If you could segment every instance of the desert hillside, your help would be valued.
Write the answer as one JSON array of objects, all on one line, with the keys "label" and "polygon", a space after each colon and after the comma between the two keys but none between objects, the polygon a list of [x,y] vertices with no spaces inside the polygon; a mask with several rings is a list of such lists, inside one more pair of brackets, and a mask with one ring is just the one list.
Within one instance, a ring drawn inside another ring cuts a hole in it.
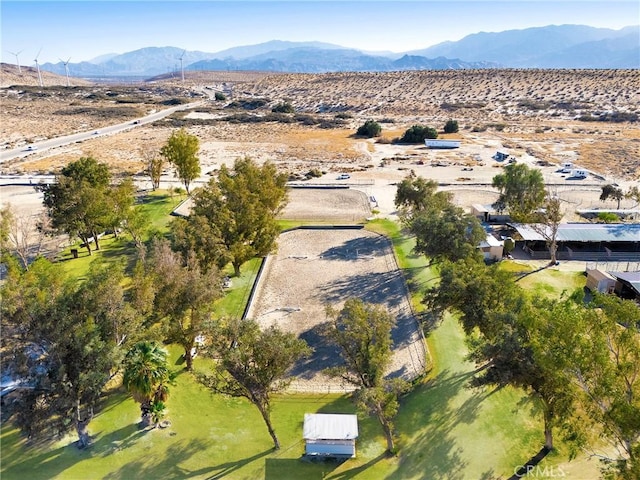
[{"label": "desert hillside", "polygon": [[[0,97],[0,149],[11,150],[67,134],[98,129],[120,122],[127,122],[180,103],[200,102],[195,108],[121,133],[45,151],[39,151],[2,164],[2,172],[51,172],[82,155],[93,155],[121,170],[140,171],[145,153],[157,151],[173,129],[183,126],[201,139],[203,163],[210,166],[244,155],[273,160],[287,170],[300,173],[313,167],[332,170],[368,168],[382,156],[383,147],[414,124],[426,124],[441,130],[447,119],[458,119],[461,131],[455,135],[471,148],[458,152],[456,161],[467,163],[487,157],[500,148],[535,161],[557,164],[568,160],[605,176],[633,181],[640,178],[640,70],[462,70],[377,73],[271,74],[260,72],[187,72],[185,83],[171,75],[136,84],[90,84],[75,80],[75,86],[66,88],[66,77],[43,75],[44,88],[39,87],[35,70],[24,67],[20,76],[15,66],[4,65]],[[355,137],[355,131],[366,119],[374,119],[382,125],[382,137],[372,140]],[[289,102],[294,108],[294,114],[272,114],[272,107]],[[405,146],[410,155],[423,153],[415,146]],[[224,99],[215,99],[215,92],[224,93]]]},{"label": "desert hillside", "polygon": [[334,73],[318,75],[293,74],[277,76],[268,76],[258,81],[250,91],[253,95],[277,98],[290,98],[298,108],[313,111],[365,111],[374,114],[413,115],[468,115],[487,120],[499,117],[524,119],[545,114],[553,116],[573,115],[595,110],[633,111],[640,114],[640,70],[503,70],[485,69],[481,70],[410,71],[386,73]]}]

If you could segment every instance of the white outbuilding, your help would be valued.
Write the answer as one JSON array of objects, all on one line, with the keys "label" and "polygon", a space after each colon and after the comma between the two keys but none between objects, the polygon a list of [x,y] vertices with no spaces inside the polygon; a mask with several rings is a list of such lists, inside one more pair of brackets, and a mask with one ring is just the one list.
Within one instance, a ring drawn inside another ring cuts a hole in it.
[{"label": "white outbuilding", "polygon": [[306,413],[304,416],[303,433],[303,437],[305,441],[305,456],[315,457],[355,458],[356,454],[355,441],[358,436],[358,427],[357,416],[352,414],[316,414]]}]

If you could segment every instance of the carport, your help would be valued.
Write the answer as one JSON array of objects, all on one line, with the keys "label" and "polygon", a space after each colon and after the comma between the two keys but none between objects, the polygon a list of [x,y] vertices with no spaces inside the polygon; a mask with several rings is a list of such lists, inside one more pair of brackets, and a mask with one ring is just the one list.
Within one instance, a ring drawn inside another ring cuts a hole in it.
[{"label": "carport", "polygon": [[304,416],[303,435],[305,442],[305,455],[312,457],[355,458],[356,454],[355,445],[355,441],[358,436],[358,429],[357,416],[352,414],[313,414],[307,413]]}]

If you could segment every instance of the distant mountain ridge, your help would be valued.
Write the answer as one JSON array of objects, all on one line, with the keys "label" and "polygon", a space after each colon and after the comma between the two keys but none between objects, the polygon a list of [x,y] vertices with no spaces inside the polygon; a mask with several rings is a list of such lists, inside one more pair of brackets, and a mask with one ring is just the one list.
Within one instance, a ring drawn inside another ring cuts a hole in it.
[{"label": "distant mountain ridge", "polygon": [[[68,63],[70,75],[78,77],[134,76],[147,77],[185,70],[249,70],[306,73],[319,73],[345,71],[383,71],[437,69],[522,68],[615,68],[640,69],[640,26],[632,26],[617,30],[598,28],[581,25],[552,25],[540,27],[491,33],[483,32],[471,34],[458,41],[448,41],[423,49],[400,53],[372,53],[321,42],[295,42],[275,40],[255,45],[235,47],[214,53],[199,51],[188,51],[175,47],[148,47],[118,55],[110,54],[80,63]],[[44,63],[40,68],[61,75],[65,74],[64,63]]]},{"label": "distant mountain ridge", "polygon": [[640,26],[632,26],[617,30],[598,28],[581,25],[552,25],[519,30],[511,30],[494,33],[481,32],[469,35],[456,42],[444,42],[425,49],[417,50],[408,53],[427,57],[442,56],[459,58],[464,61],[490,61],[514,68],[640,68]]}]

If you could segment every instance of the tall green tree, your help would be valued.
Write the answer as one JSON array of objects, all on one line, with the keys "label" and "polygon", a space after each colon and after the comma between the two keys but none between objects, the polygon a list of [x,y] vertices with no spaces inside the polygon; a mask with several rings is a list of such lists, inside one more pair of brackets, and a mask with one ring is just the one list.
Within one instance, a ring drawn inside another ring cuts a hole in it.
[{"label": "tall green tree", "polygon": [[493,177],[493,186],[499,190],[500,194],[498,200],[494,205],[497,210],[507,210],[511,218],[517,222],[529,222],[533,213],[543,205],[546,197],[546,193],[544,181],[542,174],[539,169],[530,168],[523,163],[515,163],[504,166],[504,172]]},{"label": "tall green tree", "polygon": [[56,182],[49,185],[42,185],[37,188],[45,194],[43,202],[51,221],[53,228],[72,237],[77,236],[83,241],[89,253],[92,253],[90,240],[94,240],[99,251],[99,233],[109,225],[112,214],[110,206],[110,183],[111,177],[107,164],[98,163],[93,157],[84,157],[69,164],[61,170],[61,174],[56,177]]},{"label": "tall green tree", "polygon": [[424,211],[412,218],[409,229],[416,239],[415,252],[429,257],[432,263],[446,259],[454,261],[472,256],[480,255],[478,248],[480,242],[486,238],[486,233],[476,218],[459,207],[448,203],[439,212],[430,210]]},{"label": "tall green tree", "polygon": [[75,302],[76,311],[88,317],[92,317],[103,338],[107,339],[118,347],[125,348],[134,343],[143,335],[142,326],[144,318],[132,305],[123,285],[125,281],[125,263],[114,262],[105,266],[95,263],[91,264],[83,289],[76,295]]},{"label": "tall green tree", "polygon": [[382,129],[379,123],[373,120],[368,120],[357,129],[356,135],[363,136],[370,138],[380,136]]},{"label": "tall green tree", "polygon": [[602,187],[602,191],[599,199],[604,202],[610,198],[617,201],[617,209],[620,209],[620,203],[623,198],[625,198],[625,195],[622,189],[613,185],[608,184],[603,186]]},{"label": "tall green tree", "polygon": [[459,130],[458,120],[448,120],[445,124],[444,128],[444,132],[447,133],[457,133]]},{"label": "tall green tree", "polygon": [[439,316],[446,310],[454,311],[460,315],[459,319],[466,334],[471,335],[476,329],[486,337],[492,338],[498,336],[501,330],[500,321],[496,318],[496,314],[503,314],[521,309],[525,301],[522,291],[514,282],[512,273],[501,269],[498,264],[487,266],[477,257],[468,257],[455,262],[444,261],[440,266],[440,280],[438,284],[426,290],[423,302],[428,308]]},{"label": "tall green tree", "polygon": [[132,395],[135,401],[140,404],[142,423],[144,427],[150,426],[154,419],[158,420],[165,408],[165,403],[169,394],[169,386],[173,380],[173,374],[169,368],[167,351],[155,342],[143,341],[134,345],[127,353],[123,362],[123,385]]},{"label": "tall green tree", "polygon": [[135,199],[136,188],[131,177],[126,177],[118,184],[113,186],[109,191],[108,196],[110,211],[108,221],[115,237],[118,238],[119,229],[123,227],[132,212]]},{"label": "tall green tree", "polygon": [[533,410],[542,413],[544,425],[544,447],[549,451],[554,448],[554,430],[569,425],[574,411],[576,394],[566,367],[571,357],[571,352],[556,342],[556,336],[560,330],[554,322],[560,317],[566,317],[566,311],[548,302],[541,302],[537,308],[531,308],[527,302],[518,310],[489,314],[495,317],[495,324],[498,328],[493,336],[482,335],[478,340],[472,356],[484,368],[471,383],[475,385],[494,385],[500,387],[509,385],[523,389],[532,403]]},{"label": "tall green tree", "polygon": [[573,353],[573,372],[576,384],[582,392],[581,403],[588,416],[601,428],[601,435],[614,446],[619,455],[609,460],[609,466],[621,479],[637,479],[640,471],[640,309],[633,301],[620,299],[611,295],[596,295],[586,312],[574,316],[574,323],[581,326],[573,336],[578,346]]},{"label": "tall green tree", "polygon": [[18,272],[12,271],[11,275],[22,291],[3,289],[3,296],[7,294],[8,305],[3,306],[3,322],[7,322],[11,336],[10,349],[13,369],[29,388],[24,389],[15,405],[17,425],[30,437],[45,438],[66,433],[74,428],[78,436],[77,446],[84,448],[90,445],[88,427],[103,390],[117,363],[117,352],[116,345],[95,320],[94,315],[77,306],[92,284],[66,282],[59,269],[47,266],[45,260],[37,260],[29,271],[17,276]]},{"label": "tall green tree", "polygon": [[276,449],[280,449],[280,443],[271,420],[271,399],[273,394],[283,391],[290,383],[291,379],[287,374],[288,370],[300,359],[309,354],[310,350],[306,343],[292,334],[283,332],[274,325],[262,331],[254,320],[235,319],[215,329],[209,339],[211,347],[207,355],[219,360],[218,367],[214,375],[200,377],[201,381],[216,392],[236,397],[245,397],[259,409]]},{"label": "tall green tree", "polygon": [[531,228],[543,237],[550,254],[550,263],[555,264],[557,260],[557,252],[558,248],[557,241],[557,237],[563,214],[559,197],[547,193],[541,209],[535,212],[531,216]]},{"label": "tall green tree", "polygon": [[149,177],[151,181],[153,191],[157,190],[160,185],[160,181],[164,168],[164,163],[165,159],[163,155],[159,155],[157,151],[151,150],[142,150],[141,155],[144,160],[144,170]]},{"label": "tall green tree", "polygon": [[406,177],[398,184],[394,202],[396,207],[400,209],[402,218],[406,221],[411,219],[414,216],[424,211],[431,211],[440,212],[446,206],[451,203],[452,197],[452,192],[437,191],[438,187],[438,183],[434,180],[428,180],[422,177],[416,176],[413,173]]},{"label": "tall green tree", "polygon": [[194,347],[196,349],[196,338],[201,334],[205,324],[210,320],[214,309],[213,303],[222,296],[221,277],[217,268],[213,267],[204,273],[192,255],[185,260],[178,252],[171,251],[169,241],[159,240],[153,242],[145,259],[146,274],[151,276],[153,280],[147,285],[152,287],[153,305],[153,316],[165,324],[165,340],[182,345],[187,370],[192,371]]},{"label": "tall green tree", "polygon": [[329,306],[326,311],[330,324],[327,334],[329,339],[340,348],[345,365],[328,369],[327,374],[340,378],[358,387],[352,398],[357,406],[369,414],[376,416],[382,427],[387,443],[387,450],[391,453],[395,452],[393,420],[398,411],[399,406],[398,399],[400,394],[408,389],[407,383],[401,379],[386,379],[385,373],[389,366],[392,355],[392,345],[391,330],[396,322],[391,315],[383,306],[368,304],[357,298],[349,298],[340,312]]},{"label": "tall green tree", "polygon": [[257,256],[265,256],[273,250],[280,230],[276,220],[277,215],[285,205],[287,174],[278,173],[275,166],[269,161],[260,166],[248,157],[235,160],[233,171],[223,165],[216,179],[212,178],[206,187],[198,190],[194,196],[192,212],[185,223],[177,222],[175,231],[177,243],[176,247],[183,252],[193,249],[204,270],[214,262],[221,268],[229,262],[233,265],[236,277],[240,275],[240,268],[243,263]]},{"label": "tall green tree", "polygon": [[180,129],[172,133],[165,144],[161,149],[161,155],[174,165],[177,170],[178,176],[184,185],[188,194],[191,182],[200,176],[201,170],[198,154],[199,148],[199,139],[194,135],[189,134],[185,129]]},{"label": "tall green tree", "polygon": [[402,143],[422,143],[426,139],[435,139],[439,136],[437,130],[432,127],[425,126],[421,125],[414,125],[406,130],[402,136],[399,141]]}]

